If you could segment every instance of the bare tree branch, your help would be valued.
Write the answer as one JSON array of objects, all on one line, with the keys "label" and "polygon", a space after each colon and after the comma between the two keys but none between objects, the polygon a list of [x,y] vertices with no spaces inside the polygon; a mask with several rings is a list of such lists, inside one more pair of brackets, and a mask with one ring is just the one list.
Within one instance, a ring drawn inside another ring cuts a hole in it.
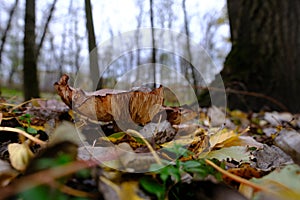
[{"label": "bare tree branch", "polygon": [[40,51],[41,49],[46,36],[47,31],[49,26],[49,24],[52,18],[54,11],[57,0],[54,0],[51,6],[49,14],[45,24],[43,32],[39,43],[38,44],[36,52],[36,59],[37,59],[40,53]]},{"label": "bare tree branch", "polygon": [[15,2],[12,8],[9,13],[9,17],[6,28],[4,31],[3,35],[1,39],[0,54],[0,70],[2,67],[1,68],[2,61],[2,53],[4,50],[4,46],[6,42],[6,37],[7,39],[8,32],[11,26],[11,21],[12,23],[13,16],[17,7],[19,0],[15,0]]}]

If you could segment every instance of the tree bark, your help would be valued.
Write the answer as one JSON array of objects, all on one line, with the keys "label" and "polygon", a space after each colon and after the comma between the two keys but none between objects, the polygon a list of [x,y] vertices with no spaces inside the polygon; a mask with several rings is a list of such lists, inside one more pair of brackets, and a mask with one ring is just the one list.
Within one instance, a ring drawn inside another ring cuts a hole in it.
[{"label": "tree bark", "polygon": [[[227,87],[251,92],[262,93],[285,105],[291,112],[300,112],[300,97],[299,93],[300,89],[300,24],[300,1],[288,0],[284,1],[280,0],[228,0],[227,3],[231,34],[232,48],[226,59],[222,73],[221,73]],[[266,108],[275,109],[279,110],[283,108],[269,101],[265,98],[256,98],[260,95],[244,96],[246,95],[233,95],[229,93],[228,100],[228,104],[230,108],[236,108],[244,110],[252,110],[257,111]]]},{"label": "tree bark", "polygon": [[92,14],[92,10],[91,1],[89,0],[85,0],[85,6],[86,22],[86,26],[88,33],[88,41],[89,55],[90,77],[91,79],[93,84],[93,88],[96,89],[100,89],[101,83],[101,81],[99,81],[100,76],[99,71],[98,56],[98,52],[96,46],[96,41],[94,27]]},{"label": "tree bark", "polygon": [[156,53],[155,36],[154,21],[153,4],[153,0],[150,0],[150,22],[151,26],[152,30],[151,28],[152,45],[152,59],[151,61],[153,65],[153,86],[155,89],[156,85]]},{"label": "tree bark", "polygon": [[24,83],[24,99],[27,100],[38,97],[40,96],[39,91],[39,85],[37,73],[37,66],[36,47],[35,38],[36,40],[35,29],[35,0],[26,0],[25,13],[25,20],[24,41],[23,39],[24,47],[23,75]]}]

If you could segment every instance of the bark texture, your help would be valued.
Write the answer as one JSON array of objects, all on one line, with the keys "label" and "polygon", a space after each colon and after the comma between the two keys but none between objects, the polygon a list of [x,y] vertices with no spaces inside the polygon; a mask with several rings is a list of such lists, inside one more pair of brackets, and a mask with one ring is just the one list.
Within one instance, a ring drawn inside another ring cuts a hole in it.
[{"label": "bark texture", "polygon": [[85,0],[85,4],[86,22],[86,26],[88,33],[88,41],[89,55],[90,75],[93,84],[93,88],[95,89],[99,89],[101,86],[101,84],[99,80],[100,74],[99,70],[98,57],[98,52],[96,46],[96,41],[94,27],[92,12],[92,8],[91,1],[89,0]]},{"label": "bark texture", "polygon": [[[300,1],[288,0],[284,1],[278,0],[228,0],[227,2],[232,44],[232,48],[226,59],[222,74],[226,87],[253,92],[262,93],[282,103],[292,112],[300,112],[300,94],[299,96],[300,87]],[[244,95],[229,94],[228,99],[229,107],[256,111],[263,108],[280,109],[278,106],[264,98],[258,98],[254,95],[250,96]]]},{"label": "bark texture", "polygon": [[23,43],[24,43],[24,64],[23,68],[24,90],[24,96],[25,100],[28,100],[32,98],[39,97],[39,85],[37,73],[37,64],[36,45],[35,41],[36,37],[35,32],[35,0],[26,0],[25,13],[25,31]]}]

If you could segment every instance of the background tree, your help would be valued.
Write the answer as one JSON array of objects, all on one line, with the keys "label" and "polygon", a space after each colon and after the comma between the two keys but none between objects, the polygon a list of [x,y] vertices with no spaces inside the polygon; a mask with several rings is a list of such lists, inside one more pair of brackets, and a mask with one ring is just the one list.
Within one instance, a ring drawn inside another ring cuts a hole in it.
[{"label": "background tree", "polygon": [[100,87],[101,83],[101,81],[99,81],[100,74],[99,73],[98,56],[98,52],[96,46],[96,41],[94,27],[93,21],[92,10],[91,1],[89,0],[85,0],[85,4],[86,22],[86,26],[88,33],[88,40],[89,56],[90,76],[93,84],[93,88],[95,89]]},{"label": "background tree", "polygon": [[153,85],[154,83],[153,87],[155,87],[156,83],[156,53],[155,36],[154,21],[154,7],[153,0],[150,0],[150,24],[152,29],[151,30],[152,46],[152,52],[151,63],[153,63]]},{"label": "background tree", "polygon": [[35,10],[35,0],[26,0],[25,11],[24,39],[23,41],[24,47],[23,70],[23,79],[24,99],[27,100],[40,96],[39,85],[38,75],[37,62],[47,34],[49,25],[52,18],[55,7],[57,0],[54,0],[50,8],[50,12],[46,19],[45,25],[44,25],[42,33],[38,43],[36,43],[36,36],[35,29],[36,25],[35,23],[36,19]]},{"label": "background tree", "polygon": [[23,39],[24,47],[23,72],[24,86],[23,84],[24,94],[25,101],[33,97],[38,97],[40,96],[39,91],[39,85],[37,73],[37,66],[36,47],[35,38],[36,40],[35,29],[35,0],[26,0],[25,13],[25,20],[24,41]]},{"label": "background tree", "polygon": [[18,1],[20,0],[15,0],[15,2],[9,13],[9,18],[7,24],[7,25],[1,38],[0,53],[0,71],[2,68],[2,55],[8,34],[8,32],[10,29],[13,17],[18,5]]},{"label": "background tree", "polygon": [[[190,36],[189,23],[187,11],[186,6],[186,0],[182,0],[182,6],[184,21],[184,32],[186,36],[187,40],[186,41],[186,46],[187,58],[190,62],[192,59],[192,54],[190,44]],[[192,77],[191,78],[192,80],[190,81],[194,87],[195,93],[198,97],[200,95],[198,87],[198,83],[197,76],[195,70],[193,66],[191,66],[187,69],[186,70],[185,75],[188,79],[188,75],[187,73],[190,68]]]},{"label": "background tree", "polygon": [[237,96],[229,93],[229,108],[250,109],[257,111],[266,106],[272,109],[283,109],[279,102],[283,103],[287,107],[289,111],[296,112],[300,112],[300,97],[299,93],[300,89],[300,25],[300,1],[288,0],[284,1],[278,0],[254,0],[250,1],[246,0],[227,0],[231,36],[232,48],[226,59],[222,75],[227,87],[253,92],[262,93],[272,98],[273,103],[264,98],[253,97],[262,95],[246,96]]}]

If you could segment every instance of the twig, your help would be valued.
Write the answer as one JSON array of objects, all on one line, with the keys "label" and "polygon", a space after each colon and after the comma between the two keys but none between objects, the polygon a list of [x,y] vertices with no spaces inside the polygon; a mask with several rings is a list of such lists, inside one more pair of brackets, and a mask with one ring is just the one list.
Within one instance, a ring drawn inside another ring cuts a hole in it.
[{"label": "twig", "polygon": [[162,165],[162,163],[160,159],[155,151],[146,139],[138,132],[134,130],[130,129],[129,129],[125,132],[127,133],[136,135],[141,138],[148,148],[156,161],[158,164]]},{"label": "twig", "polygon": [[46,146],[47,143],[31,135],[24,131],[17,128],[7,127],[0,127],[0,131],[2,131],[15,132],[23,135],[29,139],[42,146]]},{"label": "twig", "polygon": [[283,111],[288,111],[288,109],[284,104],[277,100],[271,97],[261,93],[245,91],[241,90],[237,90],[229,88],[226,88],[224,92],[224,89],[215,87],[198,87],[201,89],[205,89],[211,91],[223,92],[235,94],[245,95],[247,96],[251,96],[259,98],[265,99],[280,107]]},{"label": "twig", "polygon": [[211,161],[207,159],[205,159],[205,162],[214,168],[218,171],[222,173],[224,175],[232,179],[233,180],[246,185],[249,186],[254,189],[260,191],[270,192],[270,190],[245,179],[233,174],[221,168],[215,164]]},{"label": "twig", "polygon": [[35,100],[46,100],[43,98],[34,98],[36,99],[31,99],[20,104],[16,105],[12,108],[9,110],[9,114],[10,113],[17,108],[22,106],[26,104]]}]

